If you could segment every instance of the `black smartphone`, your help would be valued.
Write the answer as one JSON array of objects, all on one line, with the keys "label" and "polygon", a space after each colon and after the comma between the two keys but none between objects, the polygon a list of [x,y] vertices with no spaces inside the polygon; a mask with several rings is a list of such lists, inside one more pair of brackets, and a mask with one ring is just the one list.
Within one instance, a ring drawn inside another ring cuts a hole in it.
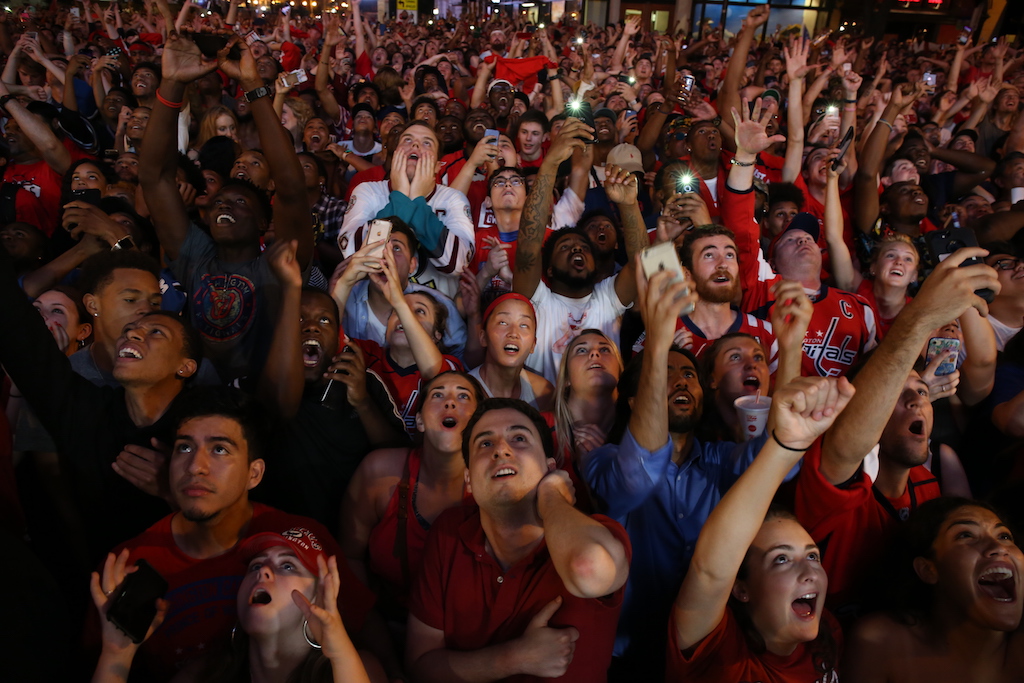
[{"label": "black smartphone", "polygon": [[[347,388],[342,382],[332,379],[328,381],[321,396],[320,403],[326,408],[333,410],[339,410],[347,405]],[[347,345],[342,348],[342,353],[346,353],[351,351],[351,347]],[[342,371],[343,375],[349,373]]]},{"label": "black smartphone", "polygon": [[[589,126],[596,129],[594,119],[592,108],[589,102],[571,99],[565,104],[565,112],[567,116],[581,120]],[[582,138],[587,145],[596,142],[596,138]]]},{"label": "black smartphone", "polygon": [[[953,228],[929,232],[925,236],[930,254],[932,266],[935,267],[951,254],[962,248],[979,246],[975,233],[970,228]],[[981,289],[974,292],[988,303],[993,301],[995,294],[992,289]],[[981,257],[972,257],[961,263],[960,268],[985,263]]]},{"label": "black smartphone", "polygon": [[[220,50],[228,43],[229,37],[221,34],[203,33],[192,33],[191,37],[198,47],[203,55],[208,58],[215,58]],[[241,59],[241,46],[237,44],[228,52],[228,58],[234,60]]]},{"label": "black smartphone", "polygon": [[832,164],[832,170],[835,171],[838,169],[840,163],[848,149],[854,137],[854,130],[852,126],[847,129],[839,145],[839,153],[833,161]]},{"label": "black smartphone", "polygon": [[168,589],[168,583],[146,560],[140,559],[136,564],[137,570],[126,576],[120,591],[116,596],[107,612],[107,619],[131,639],[133,643],[139,644],[143,641],[157,612],[156,600],[163,597]]},{"label": "black smartphone", "polygon": [[101,191],[98,189],[82,189],[78,190],[73,190],[71,194],[71,201],[80,201],[94,206],[99,207],[102,197]]}]

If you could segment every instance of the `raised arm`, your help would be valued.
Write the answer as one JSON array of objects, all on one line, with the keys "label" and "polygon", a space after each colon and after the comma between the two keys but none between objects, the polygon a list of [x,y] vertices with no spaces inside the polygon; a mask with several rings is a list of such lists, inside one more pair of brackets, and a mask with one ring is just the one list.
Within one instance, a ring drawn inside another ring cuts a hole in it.
[{"label": "raised arm", "polygon": [[527,297],[532,297],[542,277],[541,252],[554,201],[553,188],[559,165],[571,156],[575,150],[582,150],[584,143],[583,138],[592,138],[594,130],[578,119],[569,118],[564,124],[551,146],[541,165],[532,189],[527,197],[518,232],[513,287],[514,291]]},{"label": "raised arm", "polygon": [[810,69],[807,65],[810,43],[802,38],[796,38],[789,47],[784,47],[783,51],[789,79],[787,117],[787,140],[785,160],[782,172],[782,182],[794,182],[800,173],[802,166],[805,134],[804,127],[804,109],[802,104],[804,85],[804,78]]},{"label": "raised arm", "polygon": [[276,240],[263,255],[281,286],[281,299],[278,316],[266,362],[259,381],[258,393],[267,405],[275,407],[278,413],[285,418],[293,417],[298,411],[304,387],[304,378],[300,320],[301,292],[303,284],[302,271],[296,257],[297,242]]},{"label": "raised arm", "polygon": [[381,273],[371,273],[369,277],[382,285],[382,290],[388,302],[392,306],[402,325],[423,381],[428,381],[437,375],[444,366],[444,359],[437,345],[437,341],[431,337],[419,322],[419,318],[406,299],[403,288],[406,283],[400,281],[398,275],[393,253],[389,248],[385,247],[383,273],[387,282],[380,282]]},{"label": "raised arm", "polygon": [[615,288],[618,299],[625,306],[632,304],[636,297],[636,281],[634,275],[636,264],[635,259],[644,248],[651,246],[637,198],[638,188],[637,176],[616,166],[608,164],[606,168],[605,191],[611,201],[615,203],[619,212],[628,261],[615,279]]},{"label": "raised arm", "polygon": [[888,104],[883,111],[882,116],[871,132],[863,149],[862,162],[855,177],[855,185],[854,189],[857,208],[853,215],[854,227],[861,233],[867,233],[872,229],[879,213],[878,184],[878,176],[881,171],[887,143],[892,132],[892,122],[903,107],[903,94],[899,88],[894,88]]},{"label": "raised arm", "polygon": [[[799,462],[805,450],[828,428],[854,395],[853,388],[846,379],[802,377],[778,389],[774,395],[767,429],[771,435],[758,455],[714,509],[701,530],[690,566],[673,608],[672,621],[677,646],[682,650],[692,648],[710,634],[722,620],[739,571],[748,549],[760,529],[778,487],[792,468]],[[795,550],[801,557],[804,550]]]},{"label": "raised arm", "polygon": [[902,391],[906,380],[931,332],[962,314],[973,305],[981,314],[987,314],[987,304],[974,291],[988,287],[998,293],[1000,286],[994,268],[981,264],[961,268],[957,267],[966,259],[988,253],[978,248],[964,248],[951,255],[938,265],[925,281],[919,293],[902,311],[885,337],[856,378],[858,393],[848,409],[824,438],[820,473],[831,483],[837,485],[849,480],[857,471],[863,459],[878,441]]},{"label": "raised arm", "polygon": [[958,172],[954,178],[952,193],[954,197],[959,197],[965,194],[989,177],[996,167],[996,162],[992,159],[976,153],[933,146],[925,139],[933,158],[956,167]]},{"label": "raised arm", "polygon": [[967,406],[974,406],[987,397],[994,386],[997,356],[997,348],[995,334],[989,321],[972,308],[968,308],[960,318],[961,328],[964,339],[965,360],[960,370],[961,382],[957,389],[957,395]]},{"label": "raised arm", "polygon": [[742,21],[742,26],[736,37],[736,41],[732,55],[729,59],[722,87],[719,92],[718,108],[720,112],[727,112],[740,106],[740,91],[742,87],[742,80],[745,72],[747,60],[756,31],[768,20],[769,10],[768,5],[760,5],[750,10],[746,17]]},{"label": "raised arm", "polygon": [[341,108],[330,86],[331,69],[330,64],[330,58],[334,54],[336,45],[340,42],[341,36],[339,29],[340,21],[337,14],[330,14],[326,16],[324,30],[324,43],[320,54],[315,83],[315,88],[325,113],[334,121],[340,120]]},{"label": "raised arm", "polygon": [[183,102],[186,85],[213,71],[218,66],[214,60],[205,60],[193,40],[172,31],[165,45],[162,60],[162,78],[140,154],[139,165],[139,181],[161,245],[171,260],[176,260],[188,232],[189,220],[187,210],[177,187],[177,129],[178,107],[169,106],[163,102],[178,103]]},{"label": "raised arm", "polygon": [[[843,238],[844,221],[840,195],[840,179],[845,170],[846,158],[841,161],[837,170],[833,170],[832,163],[838,155],[838,149],[831,149],[825,162],[827,178],[826,185],[824,225],[826,241],[830,257],[832,274],[836,287],[848,291],[854,291],[855,272],[850,251]],[[853,153],[854,149],[852,143],[847,151],[847,155]]]},{"label": "raised arm", "polygon": [[638,33],[640,29],[641,18],[640,15],[632,15],[627,17],[624,26],[623,32],[616,46],[609,71],[615,73],[623,71],[623,62],[630,38]]},{"label": "raised arm", "polygon": [[771,323],[778,345],[778,366],[775,376],[775,386],[783,386],[801,375],[803,352],[803,343],[813,312],[813,305],[800,282],[781,280],[772,285],[772,297],[776,303],[771,310]]},{"label": "raised arm", "polygon": [[362,23],[360,10],[358,2],[351,2],[353,31],[355,35],[355,51],[357,61],[366,51],[366,38],[364,32],[364,27]]}]

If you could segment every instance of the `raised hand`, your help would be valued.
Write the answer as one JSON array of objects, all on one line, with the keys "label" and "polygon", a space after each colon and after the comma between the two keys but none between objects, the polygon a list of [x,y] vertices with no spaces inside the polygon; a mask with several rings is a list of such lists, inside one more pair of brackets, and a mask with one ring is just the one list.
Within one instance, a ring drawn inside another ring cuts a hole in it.
[{"label": "raised hand", "polygon": [[636,204],[637,200],[638,184],[636,176],[632,173],[614,165],[608,165],[605,170],[606,176],[604,183],[604,188],[609,199],[618,205],[629,206]]},{"label": "raised hand", "polygon": [[743,28],[755,29],[768,21],[769,15],[769,7],[766,5],[759,5],[749,12],[742,22]]},{"label": "raised hand", "polygon": [[777,387],[773,396],[768,428],[778,442],[795,449],[806,449],[833,424],[837,416],[846,406],[855,393],[853,385],[845,378],[800,377],[781,387]]},{"label": "raised hand", "polygon": [[782,280],[772,286],[772,292],[775,302],[771,312],[771,319],[772,327],[780,348],[795,348],[801,346],[805,337],[813,311],[813,306],[801,283],[793,281]]},{"label": "raised hand", "polygon": [[[136,571],[136,566],[128,567],[129,550],[125,547],[118,556],[108,553],[102,573],[91,572],[90,591],[95,605],[99,613],[102,629],[103,654],[126,655],[130,659],[139,646],[107,619],[107,613],[114,599],[118,594],[127,575]],[[157,599],[157,613],[144,638],[148,639],[164,620],[169,604],[166,600]]]},{"label": "raised hand", "polygon": [[137,488],[150,495],[167,500],[171,498],[167,471],[165,466],[170,452],[169,448],[154,437],[151,441],[152,448],[131,444],[127,444],[111,466],[116,473]]},{"label": "raised hand", "polygon": [[411,185],[407,172],[408,155],[403,149],[399,148],[393,153],[391,164],[390,178],[392,189],[410,197]]},{"label": "raised hand", "polygon": [[308,623],[309,630],[314,640],[321,646],[323,655],[331,661],[346,659],[355,653],[346,632],[338,609],[337,602],[341,582],[336,557],[332,556],[325,561],[321,554],[317,559],[319,579],[315,602],[310,602],[299,590],[293,590],[292,595],[293,602],[299,607]]},{"label": "raised hand", "polygon": [[641,18],[639,14],[631,15],[626,19],[624,27],[624,32],[626,36],[632,36],[637,34],[640,30],[641,22]]},{"label": "raised hand", "polygon": [[954,395],[960,382],[960,371],[955,369],[952,373],[945,375],[936,375],[936,371],[943,362],[957,363],[957,353],[952,354],[938,354],[929,364],[921,375],[921,379],[929,386],[929,398],[931,402]]},{"label": "raised hand", "polygon": [[638,292],[636,301],[644,323],[647,335],[645,344],[647,348],[660,347],[664,351],[674,342],[676,322],[680,316],[692,311],[699,297],[689,275],[684,269],[684,280],[673,280],[674,274],[668,271],[661,271],[647,278],[640,264],[640,256],[637,255],[636,277]]},{"label": "raised hand", "polygon": [[358,408],[366,404],[369,396],[366,386],[366,368],[364,352],[357,344],[346,344],[342,351],[332,359],[332,363],[324,374],[325,378],[340,382],[346,386],[346,398],[351,407]]},{"label": "raised hand", "polygon": [[490,247],[487,260],[484,267],[485,271],[492,277],[496,275],[506,282],[512,283],[512,276],[510,262],[508,251],[510,245],[503,243],[495,237],[487,236],[484,241],[486,245]]},{"label": "raised hand", "polygon": [[162,56],[162,78],[185,84],[192,82],[217,69],[217,61],[208,59],[203,56],[198,47],[189,37],[172,31],[168,36]]},{"label": "raised hand", "polygon": [[301,289],[304,283],[300,265],[296,256],[298,245],[297,240],[285,241],[276,241],[266,249],[264,256],[272,272],[282,286]]},{"label": "raised hand", "polygon": [[559,164],[569,158],[575,149],[582,149],[585,145],[583,138],[594,139],[594,129],[589,126],[579,119],[569,117],[563,125],[553,142],[545,158],[545,162],[549,161]]},{"label": "raised hand", "polygon": [[426,197],[433,191],[436,185],[437,161],[436,150],[424,148],[419,151],[419,156],[413,176],[410,182],[410,192],[408,196],[413,199],[417,197]]},{"label": "raised hand", "polygon": [[753,111],[748,115],[748,100],[744,97],[741,108],[742,112],[737,112],[735,108],[731,109],[735,132],[735,140],[738,156],[741,152],[751,155],[756,155],[778,142],[785,142],[785,137],[779,134],[769,137],[765,132],[768,124],[771,120],[775,107],[774,103],[763,109],[761,98],[755,100]]}]

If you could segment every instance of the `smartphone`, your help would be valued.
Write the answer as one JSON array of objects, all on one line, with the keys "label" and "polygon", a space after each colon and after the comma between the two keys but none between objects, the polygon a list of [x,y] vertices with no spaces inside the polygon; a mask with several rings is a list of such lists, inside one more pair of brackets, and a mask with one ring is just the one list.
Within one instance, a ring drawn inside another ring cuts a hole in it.
[{"label": "smartphone", "polygon": [[673,282],[682,280],[684,275],[680,260],[675,245],[671,242],[663,242],[642,250],[640,255],[643,272],[648,279],[660,271],[668,271],[673,273]]},{"label": "smartphone", "polygon": [[290,5],[284,5],[281,10],[281,14],[287,17],[290,13],[291,8]]},{"label": "smartphone", "polygon": [[72,7],[71,9],[70,7],[70,14],[73,18],[78,19],[80,19],[80,9],[76,7]]},{"label": "smartphone", "polygon": [[282,74],[279,78],[279,87],[286,89],[290,89],[298,85],[307,81],[308,77],[304,69],[298,69]]},{"label": "smartphone", "polygon": [[500,132],[496,129],[486,129],[484,134],[484,138],[490,137],[494,137],[494,142],[490,144],[497,144],[500,134]]},{"label": "smartphone", "polygon": [[[343,408],[347,403],[347,388],[342,382],[332,379],[327,382],[319,403],[325,407],[332,410],[337,410]],[[350,352],[352,347],[345,345],[342,350],[343,353]],[[348,373],[341,371],[343,375]]]},{"label": "smartphone", "polygon": [[838,169],[840,163],[848,149],[854,137],[854,131],[852,126],[848,128],[839,145],[839,153],[832,163],[832,170],[834,171]]},{"label": "smartphone", "polygon": [[261,40],[259,34],[255,31],[251,31],[246,34],[244,38],[245,42],[249,47]]},{"label": "smartphone", "polygon": [[111,605],[107,612],[107,619],[137,644],[143,641],[157,612],[156,600],[163,597],[168,589],[168,583],[146,560],[141,559],[136,563],[137,571],[127,575],[118,594],[114,597]]},{"label": "smartphone", "polygon": [[108,49],[105,54],[107,56],[114,56],[116,57],[122,55],[122,48],[114,46]]},{"label": "smartphone", "polygon": [[926,92],[929,94],[934,94],[936,89],[936,74],[929,72],[925,72],[922,76],[922,81],[926,87]]},{"label": "smartphone", "polygon": [[849,73],[852,69],[852,64],[850,63],[843,63],[842,68],[844,73]]},{"label": "smartphone", "polygon": [[[955,228],[933,231],[925,235],[932,265],[936,266],[951,254],[961,248],[978,246],[977,238],[973,230],[966,228]],[[987,302],[991,303],[995,295],[994,291],[990,289],[981,289],[974,292]],[[959,267],[964,267],[984,263],[983,259],[979,257],[973,257],[963,262]]]},{"label": "smartphone", "polygon": [[960,33],[957,41],[959,45],[966,45],[969,41],[971,37],[972,29],[970,26],[965,26]]},{"label": "smartphone", "polygon": [[78,190],[73,190],[71,194],[71,201],[80,201],[94,206],[99,207],[102,197],[101,191],[98,189],[82,189]]},{"label": "smartphone", "polygon": [[695,83],[695,77],[692,75],[686,74],[688,75],[683,75],[682,80],[683,89],[688,93],[692,93]]},{"label": "smartphone", "polygon": [[630,83],[635,79],[625,74],[620,74],[616,76],[617,81],[623,83]]},{"label": "smartphone", "polygon": [[369,255],[376,258],[382,258],[385,245],[391,233],[392,225],[390,221],[382,219],[374,219],[369,222],[366,244],[372,244],[379,243],[379,246],[370,251]]},{"label": "smartphone", "polygon": [[337,141],[337,135],[333,134],[329,134],[329,140],[328,144],[335,144]]},{"label": "smartphone", "polygon": [[811,43],[813,47],[819,47],[825,43],[831,36],[831,32],[827,32],[813,39]]},{"label": "smartphone", "polygon": [[32,31],[27,31],[24,35],[28,38],[32,40],[38,40],[38,32]]},{"label": "smartphone", "polygon": [[[585,101],[570,99],[565,106],[565,113],[570,117],[578,119],[582,121],[592,128],[595,128],[593,113],[590,103]],[[581,138],[587,144],[592,144],[596,142],[596,138]]]},{"label": "smartphone", "polygon": [[531,34],[535,33],[538,27],[536,26],[532,26],[532,25],[526,27],[526,33]]},{"label": "smartphone", "polygon": [[695,176],[688,173],[680,175],[677,184],[678,192],[685,194],[699,192],[699,182]]},{"label": "smartphone", "polygon": [[[209,59],[217,57],[219,51],[225,47],[229,41],[229,37],[223,35],[208,33],[192,33],[190,36],[199,49],[203,56]],[[236,44],[228,53],[228,58],[233,60],[241,58],[241,50],[240,46]]]},{"label": "smartphone", "polygon": [[[958,356],[961,344],[960,340],[953,338],[932,337],[928,342],[925,360],[926,366],[931,364],[934,359],[939,356],[947,357],[951,355],[955,357]],[[956,360],[951,361],[946,360],[941,363],[936,370],[936,376],[943,376],[951,374],[957,369]]]}]

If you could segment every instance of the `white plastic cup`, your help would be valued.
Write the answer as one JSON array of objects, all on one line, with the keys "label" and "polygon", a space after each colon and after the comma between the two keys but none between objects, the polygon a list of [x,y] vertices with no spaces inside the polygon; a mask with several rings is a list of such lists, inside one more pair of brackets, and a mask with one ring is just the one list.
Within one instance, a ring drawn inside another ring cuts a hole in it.
[{"label": "white plastic cup", "polygon": [[759,396],[742,396],[734,400],[734,404],[738,415],[742,441],[749,441],[761,435],[765,429],[772,402],[770,397],[764,396]]}]

